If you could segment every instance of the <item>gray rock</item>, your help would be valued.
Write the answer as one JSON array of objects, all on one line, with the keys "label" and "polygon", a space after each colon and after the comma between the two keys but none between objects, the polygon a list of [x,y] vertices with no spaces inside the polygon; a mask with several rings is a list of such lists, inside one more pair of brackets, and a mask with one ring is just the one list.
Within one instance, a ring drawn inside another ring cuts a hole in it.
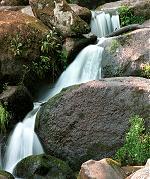
[{"label": "gray rock", "polygon": [[[150,112],[150,82],[148,79],[133,77],[126,77],[122,78],[110,78],[97,81],[92,81],[81,85],[77,85],[66,89],[51,99],[44,105],[41,108],[36,119],[36,131],[40,138],[48,154],[52,154],[69,162],[72,167],[79,169],[82,163],[90,159],[100,159],[114,155],[115,151],[123,145],[125,134],[129,127],[129,118],[135,115],[139,115],[147,120]],[[147,123],[147,128],[150,123]]]},{"label": "gray rock", "polygon": [[[115,37],[106,39],[103,45],[104,46],[104,50],[102,64],[102,71],[103,77],[126,76],[141,76],[146,77],[146,75],[144,76],[143,72],[143,67],[146,65],[150,65],[149,50],[150,52],[149,39],[150,30],[149,28],[146,28],[137,30]],[[148,75],[147,76],[148,79],[150,76]]]},{"label": "gray rock", "polygon": [[29,4],[29,0],[0,0],[0,6],[19,6],[28,5]]}]

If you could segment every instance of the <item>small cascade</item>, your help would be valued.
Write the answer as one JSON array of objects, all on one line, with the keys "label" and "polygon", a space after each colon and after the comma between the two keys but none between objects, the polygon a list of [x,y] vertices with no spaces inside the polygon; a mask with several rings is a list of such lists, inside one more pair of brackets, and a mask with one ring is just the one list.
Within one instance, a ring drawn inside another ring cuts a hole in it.
[{"label": "small cascade", "polygon": [[30,155],[44,153],[43,149],[37,136],[35,132],[34,133],[34,128],[36,115],[39,109],[40,109],[40,105],[39,103],[35,103],[34,105],[34,109],[30,112],[28,114],[25,118],[23,122],[19,122],[16,126],[9,140],[8,145],[4,158],[4,169],[9,172],[12,173],[13,173],[13,169],[18,162],[22,159]]},{"label": "small cascade", "polygon": [[120,28],[119,16],[118,14],[112,15],[111,15],[108,13],[107,13],[100,11],[92,11],[91,28],[91,32],[97,36],[98,37],[103,37],[107,35]]}]

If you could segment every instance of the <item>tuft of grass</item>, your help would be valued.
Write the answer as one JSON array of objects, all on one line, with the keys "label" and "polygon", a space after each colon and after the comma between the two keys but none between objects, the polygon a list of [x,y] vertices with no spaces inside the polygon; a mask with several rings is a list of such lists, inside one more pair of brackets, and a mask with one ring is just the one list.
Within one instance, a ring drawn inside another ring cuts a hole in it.
[{"label": "tuft of grass", "polygon": [[125,142],[123,146],[116,152],[115,159],[121,163],[123,165],[140,165],[145,164],[145,163],[150,156],[150,133],[145,133],[144,120],[145,119],[138,117],[140,116],[135,116],[131,118],[130,119],[130,124],[131,124],[130,128],[125,137]]},{"label": "tuft of grass", "polygon": [[6,127],[8,123],[9,115],[9,114],[5,107],[2,106],[2,104],[0,104],[0,131],[1,133],[5,133],[6,131]]}]

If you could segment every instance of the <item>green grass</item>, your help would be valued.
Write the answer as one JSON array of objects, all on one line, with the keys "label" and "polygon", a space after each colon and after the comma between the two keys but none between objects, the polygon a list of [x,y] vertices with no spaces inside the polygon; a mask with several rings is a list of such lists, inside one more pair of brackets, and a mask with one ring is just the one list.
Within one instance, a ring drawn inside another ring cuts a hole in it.
[{"label": "green grass", "polygon": [[0,104],[0,132],[2,133],[6,132],[6,127],[8,123],[9,115],[9,114],[5,108]]}]

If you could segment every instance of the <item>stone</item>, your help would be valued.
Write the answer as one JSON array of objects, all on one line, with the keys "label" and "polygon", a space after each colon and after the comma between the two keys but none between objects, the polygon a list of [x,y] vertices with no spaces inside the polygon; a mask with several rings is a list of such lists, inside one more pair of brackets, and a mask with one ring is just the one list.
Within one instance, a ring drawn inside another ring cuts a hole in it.
[{"label": "stone", "polygon": [[145,166],[146,167],[141,168],[143,169],[138,170],[134,173],[132,174],[128,177],[125,179],[149,179],[150,175],[149,176],[150,172],[150,160],[149,158]]},{"label": "stone", "polygon": [[76,57],[82,49],[91,44],[95,44],[95,43],[97,39],[97,37],[95,35],[91,34],[87,35],[85,35],[79,38],[72,38],[70,37],[66,38],[63,44],[63,48],[66,53],[68,61],[68,62],[72,62]]},{"label": "stone", "polygon": [[10,173],[3,170],[0,170],[0,179],[15,179],[11,173],[10,175]]},{"label": "stone", "polygon": [[[8,83],[12,85],[15,85],[22,82],[25,78],[25,77],[27,70],[26,68],[31,66],[32,62],[40,58],[41,54],[40,50],[42,45],[42,41],[46,36],[49,32],[49,28],[47,27],[40,21],[34,17],[29,16],[20,12],[21,11],[13,11],[9,10],[7,11],[0,11],[0,79],[1,83]],[[27,79],[26,79],[24,84],[31,90],[29,91],[37,90],[37,83],[38,77],[33,74],[29,73]]]},{"label": "stone", "polygon": [[19,177],[20,178],[33,178],[40,177],[40,179],[60,179],[58,178],[65,179],[75,179],[75,177],[73,174],[73,172],[67,164],[63,161],[54,157],[49,155],[42,154],[40,155],[32,155],[25,158],[18,163],[15,168],[14,171],[15,176]]},{"label": "stone", "polygon": [[33,106],[33,101],[31,96],[29,92],[26,88],[27,87],[21,86],[7,86],[5,90],[0,94],[0,103],[2,103],[5,107],[6,105],[7,111],[8,111],[10,115],[10,120],[9,118],[8,125],[9,129],[12,129],[18,121],[22,120],[29,111],[32,110]]},{"label": "stone", "polygon": [[27,6],[21,9],[21,11],[22,13],[35,17],[32,10],[31,6]]},{"label": "stone", "polygon": [[117,162],[109,158],[107,158],[99,161],[91,160],[88,161],[82,164],[79,175],[80,179],[123,179],[127,176],[126,175]]},{"label": "stone", "polygon": [[144,118],[146,122],[146,129],[150,124],[148,118],[149,118],[150,108],[150,82],[148,79],[135,77],[120,77],[116,78],[108,78],[97,81],[92,81],[87,83],[66,88],[61,92],[52,98],[45,104],[40,109],[37,115],[35,129],[47,153],[63,159],[68,162],[70,166],[77,170],[79,169],[82,163],[90,159],[101,159],[105,157],[112,157],[115,153],[123,144],[125,135],[129,128],[129,118],[135,115],[138,115]]},{"label": "stone", "polygon": [[69,5],[74,12],[82,19],[89,24],[90,24],[91,18],[91,12],[88,8],[79,6],[80,5],[74,4],[69,4]]},{"label": "stone", "polygon": [[105,40],[103,45],[104,49],[103,55],[102,66],[102,73],[103,77],[125,76],[140,76],[150,78],[150,75],[146,74],[144,74],[144,68],[142,67],[150,65],[149,50],[150,52],[149,39],[150,30],[149,28],[145,28],[143,29],[139,29],[122,35],[111,38],[109,38]]},{"label": "stone", "polygon": [[19,6],[28,5],[29,4],[29,0],[0,0],[0,6]]},{"label": "stone", "polygon": [[44,0],[46,1],[40,0],[31,0],[29,1],[33,11],[34,15],[38,18],[46,25],[51,28],[55,27],[58,32],[63,36],[65,37],[76,36],[80,36],[89,32],[90,32],[90,28],[86,22],[84,21],[78,16],[75,13],[67,3],[65,0],[54,0],[56,1],[50,0]]}]

